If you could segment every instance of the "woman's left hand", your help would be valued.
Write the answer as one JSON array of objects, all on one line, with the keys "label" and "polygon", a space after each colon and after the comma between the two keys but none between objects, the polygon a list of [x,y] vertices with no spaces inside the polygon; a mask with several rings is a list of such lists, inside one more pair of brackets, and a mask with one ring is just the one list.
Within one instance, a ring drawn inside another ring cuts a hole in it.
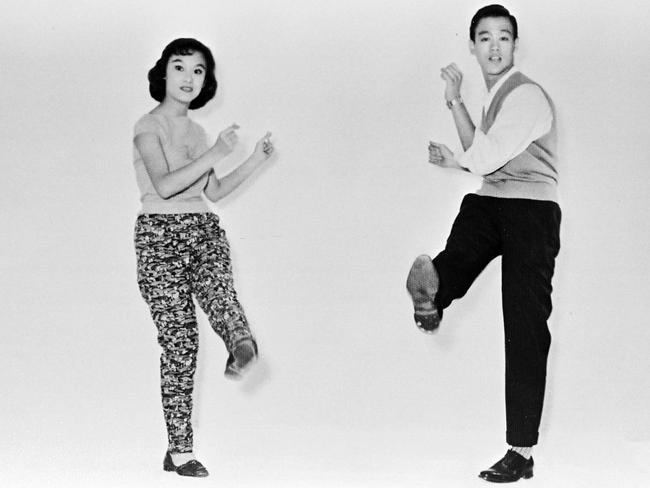
[{"label": "woman's left hand", "polygon": [[274,151],[274,147],[272,142],[270,138],[272,134],[271,132],[267,132],[264,137],[259,140],[255,146],[254,155],[258,157],[262,160],[267,160],[271,156]]}]

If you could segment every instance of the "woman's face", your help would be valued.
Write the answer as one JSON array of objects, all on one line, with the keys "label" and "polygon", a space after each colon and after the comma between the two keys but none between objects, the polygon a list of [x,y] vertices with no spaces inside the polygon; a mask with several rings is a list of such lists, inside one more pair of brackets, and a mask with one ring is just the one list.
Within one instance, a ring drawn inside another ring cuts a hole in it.
[{"label": "woman's face", "polygon": [[184,104],[188,104],[199,95],[203,87],[206,75],[207,64],[203,55],[201,52],[196,51],[191,54],[185,55],[172,55],[167,63],[166,74],[166,97],[170,97]]}]

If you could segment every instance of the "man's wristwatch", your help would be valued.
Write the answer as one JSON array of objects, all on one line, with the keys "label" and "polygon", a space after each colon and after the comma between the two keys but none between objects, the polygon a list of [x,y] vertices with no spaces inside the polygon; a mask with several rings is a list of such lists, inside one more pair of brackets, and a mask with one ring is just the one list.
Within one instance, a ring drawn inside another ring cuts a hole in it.
[{"label": "man's wristwatch", "polygon": [[459,95],[448,101],[446,101],[447,108],[451,110],[453,106],[461,104],[463,104],[463,101],[461,96]]}]

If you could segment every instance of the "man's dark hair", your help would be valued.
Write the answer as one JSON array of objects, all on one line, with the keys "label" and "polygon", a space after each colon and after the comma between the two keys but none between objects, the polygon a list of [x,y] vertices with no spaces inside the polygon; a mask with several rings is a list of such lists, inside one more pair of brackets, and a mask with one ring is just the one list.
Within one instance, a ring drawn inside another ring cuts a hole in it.
[{"label": "man's dark hair", "polygon": [[471,41],[475,42],[476,29],[477,25],[483,18],[494,17],[504,17],[509,19],[513,29],[513,39],[518,39],[518,28],[516,19],[504,6],[497,4],[492,4],[479,9],[472,18],[469,29],[469,33]]},{"label": "man's dark hair", "polygon": [[215,62],[212,54],[209,48],[197,40],[192,38],[180,38],[174,40],[165,47],[160,58],[148,73],[149,87],[149,91],[152,97],[157,101],[162,102],[166,93],[166,80],[165,80],[167,65],[171,56],[176,55],[190,55],[196,52],[200,52],[204,56],[206,63],[206,74],[203,86],[200,93],[189,105],[189,109],[196,109],[202,107],[210,100],[214,97],[217,89],[217,81],[215,75]]}]

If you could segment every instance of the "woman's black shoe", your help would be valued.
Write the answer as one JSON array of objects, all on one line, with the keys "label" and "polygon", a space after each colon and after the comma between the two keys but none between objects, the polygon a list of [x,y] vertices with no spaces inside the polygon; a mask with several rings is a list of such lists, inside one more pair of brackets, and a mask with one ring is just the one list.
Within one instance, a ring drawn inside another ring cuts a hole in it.
[{"label": "woman's black shoe", "polygon": [[490,468],[480,473],[479,477],[491,482],[515,482],[521,478],[528,479],[533,477],[533,469],[534,463],[532,457],[527,459],[512,450],[509,450],[504,457]]},{"label": "woman's black shoe", "polygon": [[246,339],[237,344],[232,352],[229,356],[224,373],[227,378],[234,379],[241,379],[243,375],[253,364],[257,358],[258,354],[258,350],[256,342],[251,339]]},{"label": "woman's black shoe", "polygon": [[209,474],[206,468],[197,460],[191,460],[179,466],[175,466],[168,450],[164,459],[163,468],[166,471],[172,471],[182,476],[197,477],[205,477]]}]

